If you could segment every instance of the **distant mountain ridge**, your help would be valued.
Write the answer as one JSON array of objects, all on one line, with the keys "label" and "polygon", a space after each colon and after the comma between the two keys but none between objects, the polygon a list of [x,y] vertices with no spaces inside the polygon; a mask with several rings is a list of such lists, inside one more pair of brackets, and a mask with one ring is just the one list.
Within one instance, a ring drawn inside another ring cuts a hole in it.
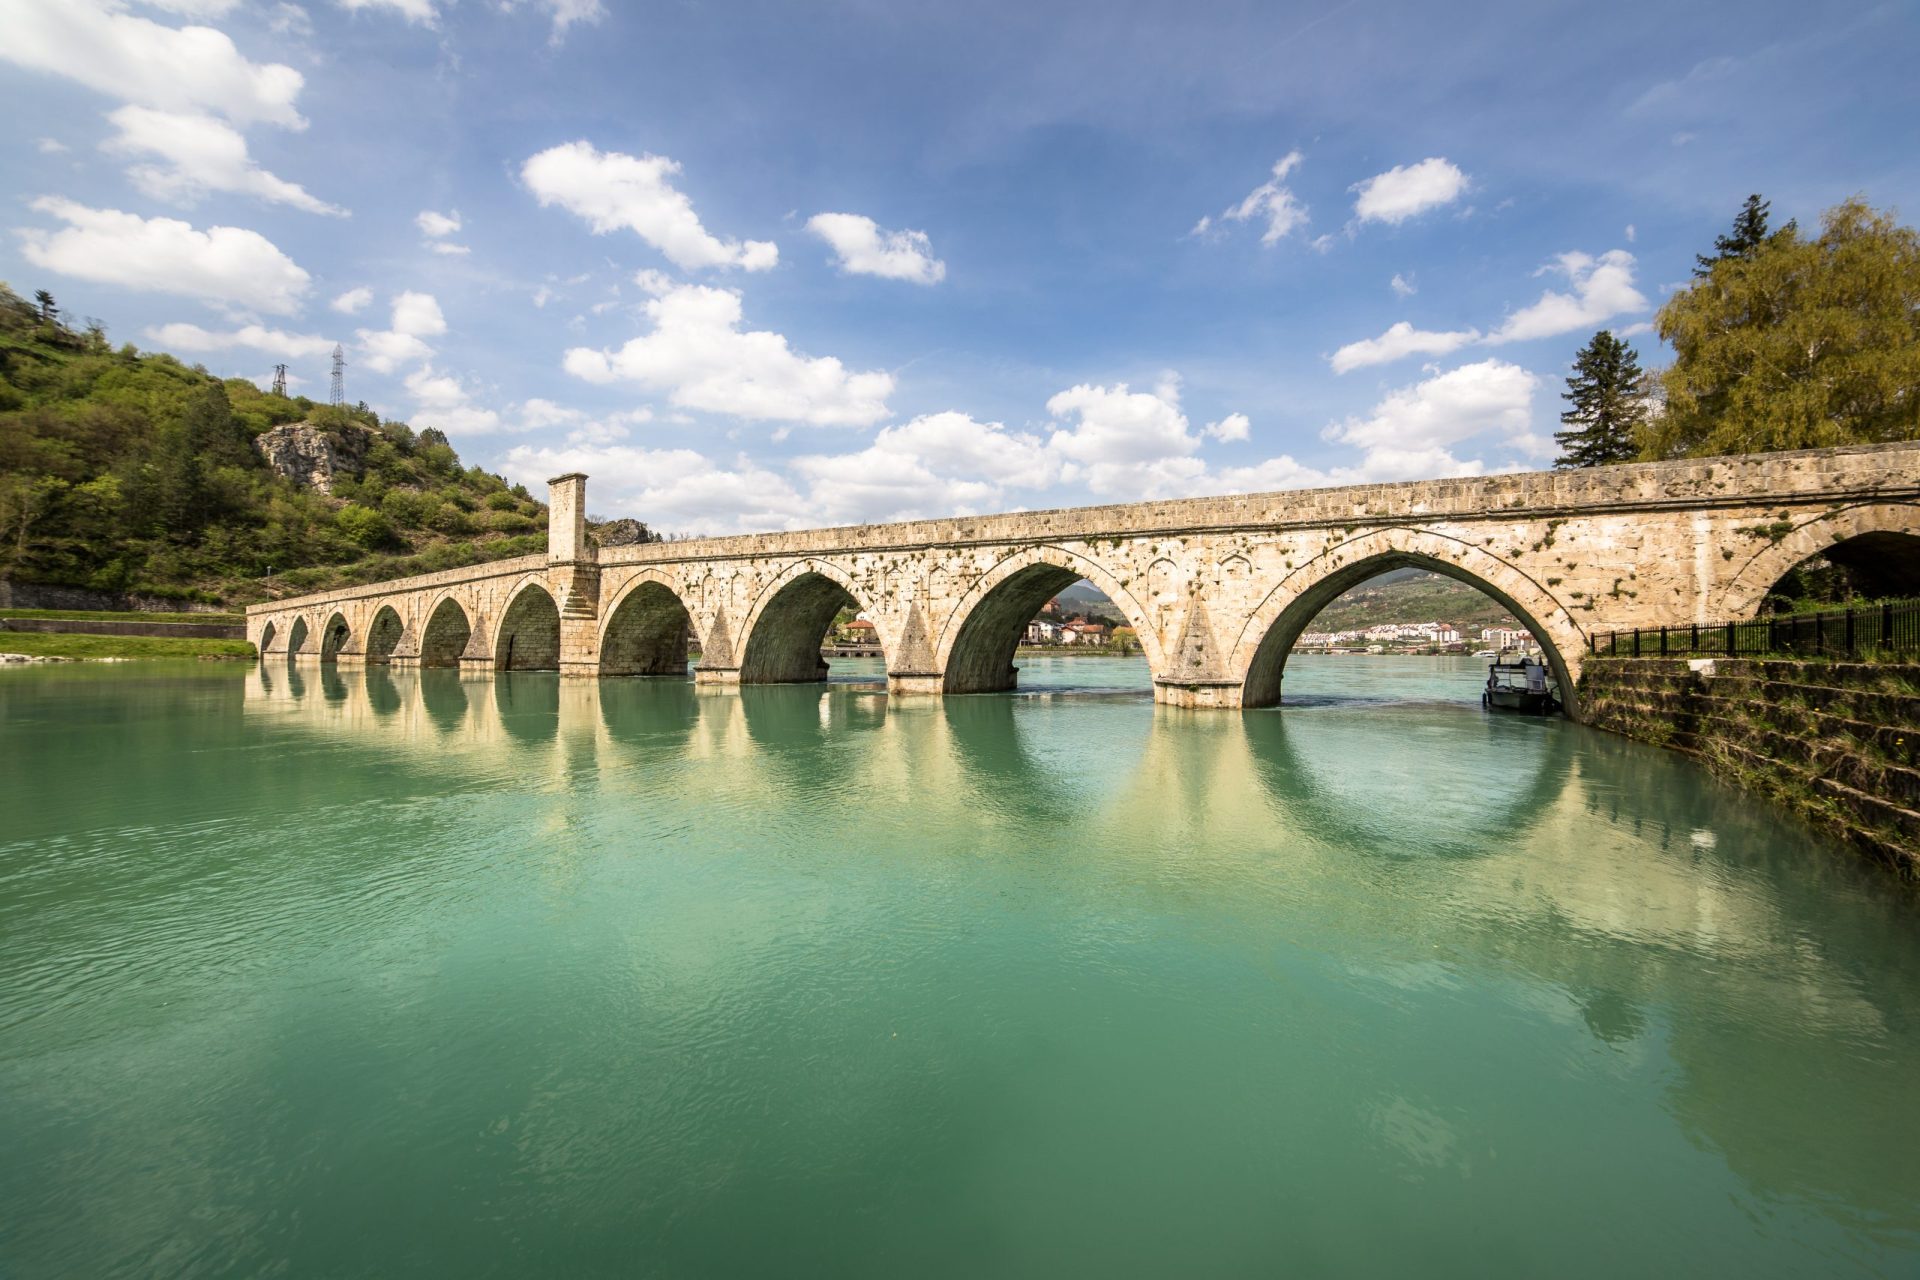
[{"label": "distant mountain ridge", "polygon": [[[1329,604],[1310,624],[1309,630],[1329,632],[1361,629],[1386,623],[1434,621],[1451,623],[1469,637],[1484,627],[1518,625],[1516,618],[1497,601],[1467,583],[1413,567],[1390,570],[1353,588]],[[1084,579],[1061,591],[1057,597],[1064,611],[1122,620],[1119,609],[1093,584]]]}]

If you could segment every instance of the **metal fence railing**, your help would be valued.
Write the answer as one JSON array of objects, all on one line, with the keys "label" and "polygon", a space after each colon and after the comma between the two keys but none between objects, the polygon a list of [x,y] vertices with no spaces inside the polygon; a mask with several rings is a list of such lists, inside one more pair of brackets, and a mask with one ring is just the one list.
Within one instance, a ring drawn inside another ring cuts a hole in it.
[{"label": "metal fence railing", "polygon": [[1757,655],[1777,654],[1845,656],[1871,652],[1920,651],[1920,600],[1901,600],[1794,614],[1779,614],[1743,621],[1640,629],[1590,635],[1590,652],[1597,656],[1622,656]]}]

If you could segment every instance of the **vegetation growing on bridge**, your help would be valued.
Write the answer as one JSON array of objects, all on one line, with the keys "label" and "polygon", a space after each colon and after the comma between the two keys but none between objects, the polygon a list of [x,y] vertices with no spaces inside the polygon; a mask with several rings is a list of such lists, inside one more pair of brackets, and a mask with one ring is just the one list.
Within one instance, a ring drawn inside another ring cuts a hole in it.
[{"label": "vegetation growing on bridge", "polygon": [[[523,489],[460,461],[442,433],[382,420],[364,405],[338,408],[263,392],[245,379],[220,380],[171,356],[111,347],[98,321],[71,326],[45,292],[30,304],[0,283],[0,578],[237,603],[538,552],[545,548],[545,508]],[[271,468],[253,442],[274,427],[303,421],[355,459],[325,494]]]}]

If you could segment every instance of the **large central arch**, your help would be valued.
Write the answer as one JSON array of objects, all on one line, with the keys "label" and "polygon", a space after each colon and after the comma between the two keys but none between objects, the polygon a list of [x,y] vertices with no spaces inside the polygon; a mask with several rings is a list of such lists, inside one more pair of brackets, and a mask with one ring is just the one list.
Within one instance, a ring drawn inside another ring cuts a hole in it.
[{"label": "large central arch", "polygon": [[828,665],[819,652],[835,615],[843,608],[865,609],[849,576],[835,566],[810,559],[791,567],[762,592],[746,623],[746,637],[739,670],[739,682],[761,684],[811,682],[827,679]]},{"label": "large central arch", "polygon": [[944,693],[988,692],[1014,688],[1018,677],[1012,661],[1026,625],[1050,598],[1083,577],[1093,583],[1118,607],[1138,636],[1151,673],[1163,672],[1158,634],[1145,621],[1146,615],[1130,593],[1097,563],[1056,546],[1036,546],[1007,557],[982,576],[967,593],[944,628],[935,656],[942,672]]},{"label": "large central arch", "polygon": [[1585,635],[1549,591],[1520,570],[1488,552],[1454,537],[1396,526],[1333,546],[1283,578],[1252,615],[1234,647],[1230,670],[1242,686],[1242,707],[1255,708],[1279,704],[1285,663],[1293,645],[1322,609],[1354,586],[1394,568],[1415,567],[1459,580],[1491,596],[1521,620],[1541,643],[1569,713],[1576,713],[1574,675],[1563,654],[1584,652]]},{"label": "large central arch", "polygon": [[287,655],[290,659],[299,655],[305,650],[309,637],[309,629],[305,617],[296,616],[289,629],[288,636]]},{"label": "large central arch", "polygon": [[537,581],[527,581],[516,592],[501,615],[492,650],[495,668],[501,670],[558,670],[560,665],[560,618],[558,605],[545,586]]},{"label": "large central arch", "polygon": [[689,612],[675,590],[662,579],[644,576],[633,583],[608,614],[601,632],[599,647],[599,672],[604,675],[687,676],[691,625]]}]

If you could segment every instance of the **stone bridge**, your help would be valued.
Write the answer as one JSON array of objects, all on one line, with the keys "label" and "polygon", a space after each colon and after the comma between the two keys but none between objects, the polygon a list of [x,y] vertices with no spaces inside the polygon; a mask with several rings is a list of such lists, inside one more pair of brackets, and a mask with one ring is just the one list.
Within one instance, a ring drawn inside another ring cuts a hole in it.
[{"label": "stone bridge", "polygon": [[820,644],[841,607],[855,607],[874,623],[894,695],[986,692],[1015,686],[1013,656],[1025,623],[1057,592],[1081,577],[1101,588],[1137,632],[1159,701],[1187,707],[1261,707],[1279,702],[1287,654],[1320,609],[1349,588],[1388,569],[1411,565],[1465,581],[1498,600],[1539,637],[1569,699],[1592,633],[1750,617],[1782,576],[1816,554],[1881,575],[1891,591],[1920,594],[1920,442],[1699,460],[1130,504],[597,548],[586,534],[584,475],[552,480],[548,553],[274,602],[249,608],[247,634],[266,658],[494,669],[547,669],[573,675],[685,675],[693,641],[698,683],[791,683],[825,678]]}]

